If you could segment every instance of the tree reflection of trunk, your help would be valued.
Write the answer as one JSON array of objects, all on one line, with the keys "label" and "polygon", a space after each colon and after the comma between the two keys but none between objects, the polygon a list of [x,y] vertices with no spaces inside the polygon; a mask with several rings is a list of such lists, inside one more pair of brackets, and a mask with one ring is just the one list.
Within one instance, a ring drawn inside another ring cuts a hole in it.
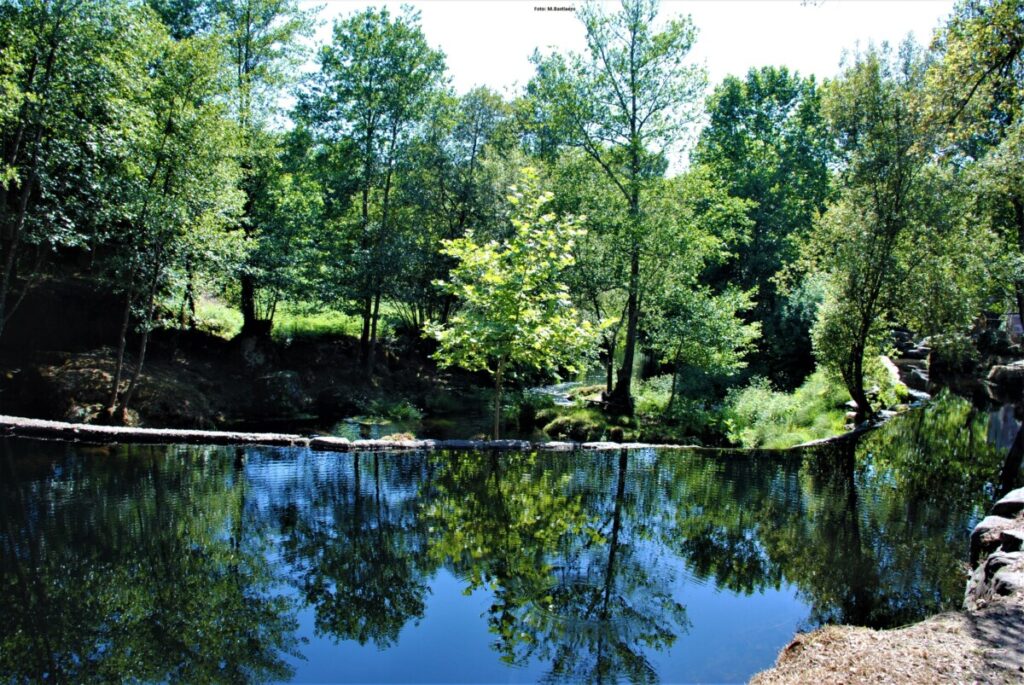
[{"label": "tree reflection of trunk", "polygon": [[360,474],[360,454],[355,452],[353,458],[353,488],[354,492],[353,497],[352,537],[353,541],[358,539],[362,521],[362,504]]},{"label": "tree reflection of trunk", "polygon": [[869,589],[878,586],[874,577],[877,573],[877,568],[869,552],[864,546],[861,528],[860,501],[856,478],[856,442],[850,442],[843,445],[844,475],[844,485],[846,492],[846,517],[849,540],[848,553],[853,564],[848,577],[850,595],[842,612],[843,623],[858,625],[870,625],[873,611],[874,595]]},{"label": "tree reflection of trunk", "polygon": [[[628,461],[627,456],[627,450],[622,449],[619,456],[618,473],[607,564],[605,574],[604,592],[600,617],[602,623],[609,621],[611,617],[610,603],[614,588],[616,569],[616,562],[619,549],[623,505],[624,501]],[[597,682],[603,682],[606,661],[604,653],[604,630],[600,630],[597,648]]]},{"label": "tree reflection of trunk", "polygon": [[[13,564],[18,580],[18,586],[21,590],[24,615],[35,624],[31,631],[33,643],[38,647],[32,650],[39,658],[38,673],[39,679],[43,680],[47,672],[51,678],[60,678],[54,658],[54,653],[47,628],[47,619],[50,615],[48,596],[42,580],[43,571],[41,567],[37,536],[31,531],[31,524],[21,487],[21,482],[17,477],[8,440],[4,440],[4,450],[6,470],[5,479],[14,491],[14,508],[19,514],[21,526],[27,540],[31,580],[25,578],[25,571],[18,557],[15,541],[15,529],[8,514],[9,501],[0,507],[3,514],[4,536],[7,543],[5,553]],[[43,645],[37,645],[40,639]]]}]

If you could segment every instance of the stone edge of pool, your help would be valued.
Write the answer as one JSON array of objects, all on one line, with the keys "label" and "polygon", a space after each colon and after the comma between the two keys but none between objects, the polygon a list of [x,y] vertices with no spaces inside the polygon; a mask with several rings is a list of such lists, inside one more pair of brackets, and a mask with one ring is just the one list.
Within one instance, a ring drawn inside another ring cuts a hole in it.
[{"label": "stone edge of pool", "polygon": [[[5,415],[0,415],[0,434],[12,437],[55,439],[86,443],[183,444],[293,446],[308,447],[314,450],[342,452],[357,451],[466,450],[610,451],[626,449],[697,450],[708,452],[758,452],[763,450],[745,450],[737,448],[721,448],[692,445],[602,442],[536,442],[521,440],[449,440],[420,439],[404,440],[371,439],[351,440],[345,438],[326,436],[304,436],[298,434],[109,426],[66,422]],[[867,429],[862,427],[854,431],[788,449],[797,449],[850,439]]]}]

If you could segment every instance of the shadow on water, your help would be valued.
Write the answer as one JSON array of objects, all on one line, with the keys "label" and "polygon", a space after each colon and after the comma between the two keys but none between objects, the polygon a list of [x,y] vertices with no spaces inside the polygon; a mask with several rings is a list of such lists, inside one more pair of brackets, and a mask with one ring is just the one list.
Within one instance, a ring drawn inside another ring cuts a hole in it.
[{"label": "shadow on water", "polygon": [[[345,649],[346,671],[333,671],[335,679],[447,680],[466,673],[485,679],[582,682],[740,680],[767,666],[795,631],[831,622],[893,627],[960,605],[969,530],[1000,491],[1020,480],[1020,412],[989,412],[951,395],[944,395],[852,443],[788,453],[615,452],[594,454],[496,453],[327,454],[292,448],[126,447],[101,449],[27,441],[4,441],[0,474],[0,681],[265,682],[301,678]],[[446,671],[424,671],[431,654],[416,644],[447,644],[459,652]],[[725,640],[711,628],[725,620],[724,630],[758,638]],[[446,594],[444,578],[454,578],[465,596]],[[458,603],[478,599],[480,608],[458,613]]]}]

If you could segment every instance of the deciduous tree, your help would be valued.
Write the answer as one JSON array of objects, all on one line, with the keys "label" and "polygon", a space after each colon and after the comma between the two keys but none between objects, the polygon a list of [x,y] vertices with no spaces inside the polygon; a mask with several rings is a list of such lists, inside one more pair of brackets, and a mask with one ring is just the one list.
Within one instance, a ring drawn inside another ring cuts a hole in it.
[{"label": "deciduous tree", "polygon": [[536,169],[524,168],[521,182],[509,199],[513,206],[510,234],[506,240],[480,239],[470,230],[464,237],[444,241],[443,252],[457,261],[448,281],[439,285],[456,298],[458,308],[446,324],[428,323],[427,332],[440,344],[435,356],[444,365],[455,365],[470,370],[487,370],[495,382],[494,437],[499,437],[503,385],[510,370],[523,367],[554,372],[560,367],[572,370],[579,369],[586,360],[595,335],[594,326],[582,320],[571,301],[562,272],[573,263],[573,244],[584,232],[577,217],[558,217],[545,210],[552,194],[540,190]]}]

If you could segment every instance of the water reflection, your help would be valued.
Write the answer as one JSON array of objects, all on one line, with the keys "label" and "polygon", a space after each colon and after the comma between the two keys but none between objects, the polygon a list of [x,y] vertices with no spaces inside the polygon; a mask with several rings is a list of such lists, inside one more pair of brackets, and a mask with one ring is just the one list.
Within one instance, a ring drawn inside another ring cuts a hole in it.
[{"label": "water reflection", "polygon": [[[1020,463],[986,413],[953,396],[940,396],[934,403],[845,448],[784,454],[645,452],[586,454],[324,454],[292,449],[154,448],[91,449],[38,442],[5,441],[0,482],[0,679],[7,681],[257,682],[289,679],[303,666],[302,653],[324,658],[313,642],[366,645],[359,658],[374,659],[430,627],[431,596],[444,574],[455,575],[467,595],[487,597],[476,625],[487,627],[490,659],[509,664],[508,679],[602,682],[741,678],[769,665],[770,658],[752,662],[743,640],[712,640],[689,606],[694,602],[742,603],[752,617],[774,602],[794,607],[798,622],[760,626],[772,655],[799,629],[833,621],[875,626],[899,625],[960,604],[968,529],[1006,482],[1018,480]],[[445,621],[446,638],[457,642],[477,626]],[[462,668],[456,662],[451,673],[419,673],[422,679],[452,679]]]},{"label": "water reflection", "polygon": [[246,483],[230,456],[204,449],[172,454],[145,448],[100,455],[42,443],[17,446],[31,451],[23,458],[14,458],[10,444],[4,442],[0,518],[3,541],[0,642],[0,676],[7,681],[78,681],[258,682],[290,677],[291,671],[283,657],[295,648],[293,608],[281,597],[269,592],[276,570],[267,560],[264,539],[245,528]]}]

